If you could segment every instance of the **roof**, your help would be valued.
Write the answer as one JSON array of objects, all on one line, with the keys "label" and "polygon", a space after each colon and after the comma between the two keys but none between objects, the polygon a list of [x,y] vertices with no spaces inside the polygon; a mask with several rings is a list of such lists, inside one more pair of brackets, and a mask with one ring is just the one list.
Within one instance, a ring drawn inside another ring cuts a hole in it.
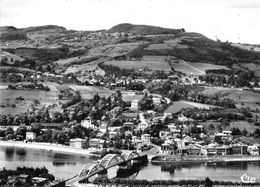
[{"label": "roof", "polygon": [[60,127],[64,124],[62,123],[48,123],[38,122],[34,122],[30,125],[34,126],[35,125],[39,125],[43,127]]},{"label": "roof", "polygon": [[28,178],[30,176],[25,174],[21,174],[20,173],[19,178]]}]

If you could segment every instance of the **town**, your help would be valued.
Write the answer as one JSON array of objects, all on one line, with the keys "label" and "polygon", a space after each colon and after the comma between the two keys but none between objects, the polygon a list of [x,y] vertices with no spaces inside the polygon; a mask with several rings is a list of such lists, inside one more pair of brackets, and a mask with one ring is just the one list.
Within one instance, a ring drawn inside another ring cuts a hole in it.
[{"label": "town", "polygon": [[[137,156],[118,164],[129,163],[145,157],[150,164],[173,164],[173,174],[180,164],[187,165],[194,163],[201,163],[260,162],[260,125],[259,80],[258,73],[249,65],[248,59],[254,61],[258,54],[251,50],[245,51],[226,42],[214,41],[209,41],[198,34],[186,33],[184,29],[174,30],[168,33],[144,34],[136,34],[125,32],[115,32],[111,33],[104,31],[71,33],[64,28],[52,26],[46,26],[51,32],[56,29],[63,34],[47,40],[41,38],[26,40],[22,32],[21,39],[1,41],[0,67],[0,92],[1,96],[0,111],[0,141],[3,146],[9,147],[13,145],[22,148],[42,149],[48,152],[60,152],[92,157],[102,161],[108,155],[122,155],[113,158],[120,158],[128,154]],[[202,60],[194,54],[195,48],[201,41],[211,43],[199,48],[207,47],[214,44],[222,49],[236,51],[235,55],[244,54],[240,64],[235,64],[233,58],[226,58],[213,55],[217,63],[208,63],[208,55]],[[52,186],[65,185],[63,181],[59,183],[52,177],[48,177],[48,171],[44,170],[42,175],[35,175],[18,172],[15,177],[11,175],[0,181],[0,185],[18,185],[27,181],[38,186],[54,181]],[[193,57],[188,55],[182,59],[178,55],[191,45]],[[30,28],[31,30],[25,37],[34,37],[33,33],[46,27]],[[91,164],[91,168],[101,168],[100,172],[109,168],[104,165],[95,165]],[[73,178],[65,182],[76,180],[90,182],[80,175],[77,179]],[[181,51],[170,51],[170,46]],[[103,179],[96,179],[94,183],[102,182]],[[74,170],[74,175],[80,172]]]}]

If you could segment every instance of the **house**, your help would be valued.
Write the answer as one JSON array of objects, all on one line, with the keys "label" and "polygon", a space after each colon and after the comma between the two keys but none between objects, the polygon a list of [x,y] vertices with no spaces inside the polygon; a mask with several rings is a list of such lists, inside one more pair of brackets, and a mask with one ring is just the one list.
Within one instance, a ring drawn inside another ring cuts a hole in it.
[{"label": "house", "polygon": [[131,109],[134,110],[138,110],[139,108],[139,101],[137,100],[132,100],[131,103]]},{"label": "house", "polygon": [[107,133],[106,132],[108,129],[108,127],[106,123],[101,123],[101,125],[99,127],[99,131],[103,133]]},{"label": "house", "polygon": [[171,124],[170,124],[167,126],[170,131],[173,132],[176,130],[177,126],[173,123]]},{"label": "house", "polygon": [[45,129],[58,129],[62,128],[63,124],[64,123],[48,123],[42,122],[36,123],[38,122],[33,122],[32,124],[31,122],[31,127],[33,128],[40,129],[38,128],[42,129],[40,128]]},{"label": "house", "polygon": [[160,105],[161,103],[161,98],[155,97],[153,97],[152,100],[154,105]]},{"label": "house", "polygon": [[186,151],[186,154],[189,155],[201,155],[201,147],[200,146],[195,144],[190,144],[192,145],[189,145],[185,147]]},{"label": "house", "polygon": [[146,129],[149,125],[146,123],[139,123],[138,125],[138,129],[141,130],[142,130]]},{"label": "house", "polygon": [[231,150],[230,146],[226,145],[224,145],[216,147],[216,151],[217,155],[230,155],[231,154]]},{"label": "house", "polygon": [[99,139],[93,138],[95,139],[90,139],[89,142],[89,147],[91,148],[102,149],[104,144],[104,140],[100,139]]},{"label": "house", "polygon": [[27,183],[29,179],[29,175],[24,174],[20,174],[18,177],[19,181],[24,184],[26,184]]},{"label": "house", "polygon": [[114,136],[118,133],[113,131],[108,133],[110,139],[114,137]]},{"label": "house", "polygon": [[47,181],[47,179],[46,178],[38,177],[33,177],[32,179],[31,177],[31,182],[36,186],[44,186],[44,185]]},{"label": "house", "polygon": [[228,135],[226,136],[230,136],[232,133],[232,131],[222,131],[222,133]]},{"label": "house", "polygon": [[172,132],[166,131],[161,130],[160,132],[159,130],[159,137],[162,139],[168,137],[171,133]]},{"label": "house", "polygon": [[206,155],[216,155],[217,153],[217,149],[215,148],[219,145],[212,143],[210,144],[209,144],[205,147],[205,151]]},{"label": "house", "polygon": [[231,154],[235,154],[240,155],[247,154],[247,145],[240,143],[236,143],[238,144],[232,144],[231,147]]},{"label": "house", "polygon": [[36,133],[32,132],[26,132],[26,140],[35,140],[36,138]]},{"label": "house", "polygon": [[84,139],[78,138],[74,138],[76,139],[71,139],[70,142],[70,146],[74,148],[79,148],[79,149],[83,148],[85,141]]},{"label": "house", "polygon": [[254,145],[249,146],[248,145],[247,150],[250,155],[259,155],[259,149],[257,145],[255,143]]},{"label": "house", "polygon": [[150,144],[151,142],[151,136],[148,134],[142,134],[141,136],[141,140],[143,144]]},{"label": "house", "polygon": [[166,140],[161,146],[161,153],[166,154],[174,154],[175,150],[175,145],[173,141],[171,140]]},{"label": "house", "polygon": [[89,128],[94,129],[95,127],[94,123],[92,123],[91,117],[90,119],[89,117],[81,121],[81,126],[86,127],[84,128]]}]

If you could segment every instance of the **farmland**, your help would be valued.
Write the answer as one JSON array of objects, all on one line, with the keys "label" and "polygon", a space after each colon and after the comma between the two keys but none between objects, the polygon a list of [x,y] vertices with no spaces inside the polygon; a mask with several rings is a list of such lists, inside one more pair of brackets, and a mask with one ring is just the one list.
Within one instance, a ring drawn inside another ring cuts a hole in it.
[{"label": "farmland", "polygon": [[165,111],[168,112],[173,113],[177,113],[181,111],[182,109],[187,108],[205,108],[207,109],[211,107],[216,107],[216,106],[204,104],[192,102],[186,101],[175,101],[177,102],[173,102],[173,104]]},{"label": "farmland", "polygon": [[68,85],[70,88],[76,91],[79,91],[82,98],[85,99],[91,99],[93,98],[95,94],[97,94],[101,97],[107,97],[111,95],[111,94],[115,92],[115,91],[110,90],[102,88],[103,87],[87,86],[70,85]]},{"label": "farmland", "polygon": [[260,96],[260,93],[250,91],[242,90],[242,88],[235,88],[217,87],[204,87],[206,88],[202,93],[209,96],[218,95],[219,97],[232,99],[233,100],[236,102],[236,106],[239,108],[244,107],[248,107],[254,109],[260,109],[260,104],[259,100]]},{"label": "farmland", "polygon": [[217,130],[220,125],[223,129],[224,130],[229,130],[233,128],[233,127],[238,128],[239,128],[240,131],[244,130],[242,129],[247,129],[248,132],[253,132],[258,128],[251,123],[246,121],[234,121],[230,122],[228,126],[221,125],[221,123],[216,121],[207,121],[205,122],[201,122],[201,126],[202,124],[206,131],[210,130],[209,129],[209,126],[212,125],[213,125],[215,130],[217,131]]},{"label": "farmland", "polygon": [[218,65],[203,63],[190,63],[180,59],[178,63],[171,63],[172,68],[174,68],[174,70],[183,72],[184,73],[187,75],[204,75],[206,70],[211,69],[229,69],[225,66]]},{"label": "farmland", "polygon": [[106,61],[105,64],[108,65],[112,65],[117,66],[122,69],[141,69],[148,68],[152,70],[157,70],[170,71],[171,69],[170,65],[167,62],[163,61],[158,61],[146,60],[143,60],[139,61]]}]

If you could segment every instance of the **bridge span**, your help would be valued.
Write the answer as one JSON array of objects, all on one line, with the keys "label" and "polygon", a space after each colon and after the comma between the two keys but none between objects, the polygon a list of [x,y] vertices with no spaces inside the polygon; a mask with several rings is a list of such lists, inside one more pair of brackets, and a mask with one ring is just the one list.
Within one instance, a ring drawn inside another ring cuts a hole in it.
[{"label": "bridge span", "polygon": [[132,152],[125,152],[120,155],[118,154],[108,154],[103,157],[100,161],[99,163],[89,163],[84,166],[81,170],[78,175],[73,178],[66,181],[66,186],[69,186],[75,183],[80,181],[85,180],[91,177],[101,173],[114,166],[126,163],[130,163],[131,165],[131,161],[133,161],[142,157],[141,155],[134,151],[130,151]]}]

